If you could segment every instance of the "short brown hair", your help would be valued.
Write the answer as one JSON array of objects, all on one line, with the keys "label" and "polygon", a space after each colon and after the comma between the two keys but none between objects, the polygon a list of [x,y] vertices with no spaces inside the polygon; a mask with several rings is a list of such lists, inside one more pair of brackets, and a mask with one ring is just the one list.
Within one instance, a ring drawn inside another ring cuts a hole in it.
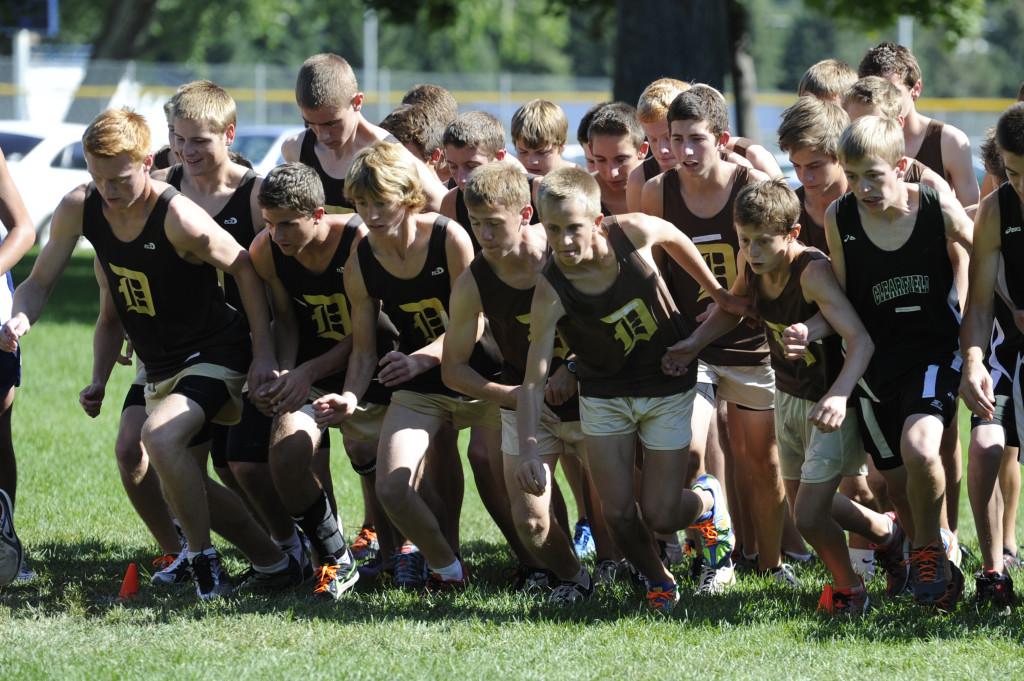
[{"label": "short brown hair", "polygon": [[778,146],[785,153],[807,148],[837,158],[838,140],[849,123],[849,118],[844,110],[832,102],[806,95],[798,98],[797,102],[785,110],[781,116],[781,123],[778,130]]},{"label": "short brown hair", "polygon": [[689,120],[706,122],[711,132],[717,137],[729,129],[728,108],[724,97],[719,91],[712,87],[704,84],[696,84],[675,98],[669,108],[667,117],[670,127],[672,122]]},{"label": "short brown hair", "polygon": [[502,206],[509,209],[518,210],[530,204],[531,194],[529,182],[526,175],[520,168],[508,163],[491,163],[479,166],[472,171],[463,190],[463,194],[467,207],[490,206]]},{"label": "short brown hair", "polygon": [[451,92],[442,86],[427,84],[417,84],[404,94],[400,104],[421,105],[427,107],[427,110],[437,114],[439,118],[443,119],[445,125],[456,118],[458,114],[458,104]]},{"label": "short brown hair", "polygon": [[271,169],[261,183],[256,200],[262,209],[289,209],[305,216],[311,216],[325,204],[325,193],[319,176],[315,170],[303,163],[297,162],[289,162]]},{"label": "short brown hair", "polygon": [[585,170],[576,166],[555,169],[544,176],[539,186],[537,203],[543,221],[545,208],[551,201],[560,203],[572,200],[580,202],[589,216],[595,217],[602,212],[601,205],[600,188],[595,178]]},{"label": "short brown hair", "polygon": [[810,95],[822,99],[839,99],[857,78],[857,73],[848,63],[835,59],[826,59],[813,64],[801,77],[798,87],[798,96]]},{"label": "short brown hair", "polygon": [[888,80],[879,76],[867,76],[856,81],[843,96],[843,106],[851,102],[856,102],[870,106],[876,106],[882,115],[895,119],[902,114],[903,101],[899,89]]},{"label": "short brown hair", "polygon": [[1016,155],[1024,155],[1024,102],[1018,102],[1007,109],[999,118],[996,127],[995,137],[998,148],[1003,151]]},{"label": "short brown hair", "polygon": [[499,120],[491,114],[481,111],[473,111],[462,114],[446,127],[443,137],[443,145],[459,148],[472,147],[492,158],[496,157],[499,151],[505,147],[505,139],[504,130]]},{"label": "short brown hair", "polygon": [[602,102],[593,106],[585,112],[581,119],[577,129],[577,140],[579,144],[584,146],[588,144],[589,140],[589,131],[590,125],[595,115],[602,109],[612,103],[610,102]]},{"label": "short brown hair", "polygon": [[148,124],[143,116],[126,107],[124,108],[108,109],[99,114],[89,125],[84,132],[82,139],[83,148],[86,153],[98,157],[111,158],[126,152],[134,163],[143,161],[151,152],[151,136]]},{"label": "short brown hair", "polygon": [[354,72],[349,64],[344,58],[332,53],[321,53],[308,58],[301,66],[296,80],[295,95],[298,106],[305,109],[314,110],[324,108],[340,108],[348,104],[358,91],[358,86]]},{"label": "short brown hair", "polygon": [[349,201],[368,200],[383,203],[401,205],[418,212],[426,205],[426,197],[416,169],[398,144],[380,140],[366,147],[356,155],[346,176],[344,188],[345,196]]},{"label": "short brown hair", "polygon": [[649,84],[641,93],[637,105],[637,117],[641,124],[650,124],[666,121],[669,107],[676,96],[690,88],[690,84],[684,81],[672,78],[664,77],[656,80]]},{"label": "short brown hair", "polygon": [[565,113],[560,106],[547,100],[533,99],[522,106],[514,114],[511,121],[511,137],[515,143],[531,149],[544,149],[548,147],[561,147],[566,144],[568,133],[568,120]]},{"label": "short brown hair", "polygon": [[799,219],[801,211],[800,201],[785,179],[779,178],[749,182],[737,194],[734,206],[734,221],[737,225],[752,226],[762,226],[783,234],[790,232]]},{"label": "short brown hair", "polygon": [[995,138],[996,128],[991,128],[986,131],[986,136],[979,149],[979,153],[986,173],[996,178],[1001,182],[1005,182],[1007,179],[1005,166]]},{"label": "short brown hair", "polygon": [[441,147],[441,131],[434,126],[429,114],[422,105],[401,104],[380,122],[380,127],[387,131],[406,147],[413,147],[409,150],[421,160],[426,161],[434,150]]},{"label": "short brown hair", "polygon": [[588,128],[588,141],[593,141],[594,136],[603,135],[618,137],[627,136],[635,149],[640,149],[645,140],[645,135],[637,117],[635,108],[625,102],[614,102],[604,106],[596,112]]},{"label": "short brown hair", "polygon": [[179,119],[207,123],[214,133],[223,133],[229,126],[237,124],[237,113],[235,101],[223,88],[208,80],[199,80],[182,85],[171,99],[172,116]]},{"label": "short brown hair", "polygon": [[901,45],[891,42],[883,42],[867,51],[858,68],[858,74],[861,78],[872,75],[887,78],[895,75],[908,89],[913,88],[916,83],[920,81],[922,76],[920,67],[916,59],[909,49]]},{"label": "short brown hair", "polygon": [[905,145],[903,132],[897,121],[888,117],[864,116],[855,121],[843,132],[838,145],[838,157],[841,163],[873,157],[879,158],[893,167],[905,156]]}]

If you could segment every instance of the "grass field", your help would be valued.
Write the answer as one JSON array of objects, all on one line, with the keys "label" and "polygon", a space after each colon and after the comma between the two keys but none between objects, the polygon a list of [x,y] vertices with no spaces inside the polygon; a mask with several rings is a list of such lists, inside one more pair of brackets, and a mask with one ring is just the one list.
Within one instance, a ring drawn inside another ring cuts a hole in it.
[{"label": "grass field", "polygon": [[[428,598],[386,590],[360,590],[336,604],[313,603],[302,593],[198,603],[190,589],[167,593],[144,585],[140,597],[125,605],[115,599],[127,563],[147,564],[157,551],[121,490],[112,451],[117,417],[131,371],[116,369],[102,415],[92,421],[78,408],[77,393],[89,380],[96,289],[89,258],[75,256],[42,319],[24,343],[24,384],[15,407],[14,428],[20,467],[18,529],[39,579],[0,590],[0,679],[190,678],[424,678],[453,679],[538,678],[743,678],[1010,678],[1024,670],[1024,608],[1007,617],[977,613],[969,601],[974,583],[968,576],[968,600],[952,617],[933,616],[906,602],[885,603],[880,579],[870,586],[876,609],[859,622],[836,622],[816,617],[813,610],[825,573],[818,568],[803,572],[804,587],[795,593],[749,577],[726,595],[706,600],[685,596],[672,617],[651,616],[639,608],[640,597],[619,585],[574,611],[562,611],[504,589],[513,561],[481,507],[469,474],[463,520],[464,550],[476,581],[464,594]],[[348,535],[361,519],[357,481],[341,451],[335,454],[335,480]],[[960,524],[963,543],[975,547],[975,536],[964,490]],[[236,573],[244,566],[230,551],[229,567]],[[19,281],[27,272],[28,262],[16,271]]]}]

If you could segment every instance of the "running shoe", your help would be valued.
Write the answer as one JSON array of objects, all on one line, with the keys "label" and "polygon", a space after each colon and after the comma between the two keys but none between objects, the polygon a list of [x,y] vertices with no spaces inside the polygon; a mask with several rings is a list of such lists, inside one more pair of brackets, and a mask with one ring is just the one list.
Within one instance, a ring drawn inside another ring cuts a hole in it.
[{"label": "running shoe", "polygon": [[15,580],[20,583],[26,583],[35,580],[38,576],[36,572],[30,568],[27,560],[23,555],[22,559],[21,566]]},{"label": "running shoe", "polygon": [[764,574],[769,577],[777,584],[789,588],[797,589],[801,586],[794,569],[789,563],[781,563],[778,567],[772,568]]},{"label": "running shoe", "polygon": [[957,536],[950,531],[944,528],[940,528],[940,534],[947,557],[951,562],[958,567],[962,567],[963,555]]},{"label": "running shoe", "polygon": [[0,489],[0,586],[8,584],[16,580],[22,569],[24,558],[24,553],[22,545],[15,531],[13,519],[13,506],[9,496],[4,490]]},{"label": "running shoe", "polygon": [[512,585],[513,591],[528,593],[537,593],[551,590],[553,583],[557,581],[553,574],[549,571],[540,568],[523,565],[521,563],[518,567],[513,578]]},{"label": "running shoe", "polygon": [[950,612],[954,609],[962,594],[964,586],[963,574],[957,566],[949,560],[941,540],[910,551],[910,583],[915,601],[923,605],[931,605],[941,610]]},{"label": "running shoe", "polygon": [[837,588],[830,584],[826,584],[819,599],[817,610],[833,616],[839,616],[856,617],[864,614],[869,609],[869,599],[867,591],[862,581],[861,586],[853,588]]},{"label": "running shoe", "polygon": [[573,546],[576,554],[579,560],[583,560],[592,557],[596,552],[596,546],[589,521],[585,518],[582,518],[576,523],[573,540]]},{"label": "running shoe", "polygon": [[263,572],[251,567],[244,573],[235,589],[239,593],[273,593],[292,588],[301,584],[305,581],[302,568],[294,556],[289,554],[288,563],[283,569],[276,572]]},{"label": "running shoe", "polygon": [[598,562],[594,567],[592,579],[595,586],[611,584],[617,581],[620,577],[625,568],[623,562],[610,559],[605,559]]},{"label": "running shoe", "polygon": [[153,568],[160,568],[151,576],[151,583],[160,586],[167,586],[185,583],[192,580],[191,570],[187,558],[187,542],[185,548],[177,554],[166,554],[153,561]]},{"label": "running shoe", "polygon": [[730,559],[727,563],[716,568],[704,563],[699,574],[698,585],[695,591],[695,595],[711,595],[723,593],[727,587],[734,585],[736,582],[735,569]]},{"label": "running shoe", "polygon": [[187,561],[189,565],[197,595],[202,600],[209,600],[231,594],[231,585],[229,577],[222,567],[218,554],[214,551],[210,553],[200,553]]},{"label": "running shoe", "polygon": [[353,557],[356,561],[368,560],[374,558],[379,552],[379,543],[377,534],[372,527],[363,526],[350,546]]},{"label": "running shoe", "polygon": [[646,595],[646,605],[652,611],[666,614],[671,613],[680,598],[676,584],[672,582],[657,584],[652,584],[648,589]]},{"label": "running shoe", "polygon": [[1022,566],[1017,554],[1013,552],[1010,548],[1003,548],[1003,557],[1004,565],[1006,570],[1014,569],[1018,569]]},{"label": "running shoe", "polygon": [[892,524],[890,537],[885,543],[871,546],[875,551],[875,563],[882,568],[886,576],[886,594],[888,598],[893,599],[897,597],[907,589],[909,578],[908,564],[904,557],[904,548],[906,536],[895,514],[887,512]]},{"label": "running shoe", "polygon": [[338,600],[358,582],[360,575],[350,553],[347,551],[346,559],[341,562],[331,562],[323,564],[317,572],[317,585],[314,589],[314,598]]},{"label": "running shoe", "polygon": [[461,572],[461,577],[457,579],[450,579],[432,570],[429,573],[428,580],[426,584],[426,592],[435,594],[464,591],[468,584],[469,578],[468,572],[464,563],[460,559],[459,564]]},{"label": "running shoe", "polygon": [[592,596],[594,586],[592,580],[588,580],[588,584],[586,585],[576,582],[568,581],[562,582],[553,589],[549,597],[549,602],[553,605],[564,607],[571,606],[587,600]]},{"label": "running shoe", "polygon": [[976,606],[980,608],[986,605],[991,605],[995,609],[1006,612],[1015,604],[1015,596],[1012,580],[1008,574],[985,570],[975,574],[976,589],[975,600]]},{"label": "running shoe", "polygon": [[396,587],[419,590],[425,587],[427,579],[427,567],[425,559],[415,545],[406,543],[397,550],[394,557],[394,583]]},{"label": "running shoe", "polygon": [[713,476],[706,474],[699,477],[692,487],[694,491],[701,490],[709,492],[713,498],[712,509],[699,518],[692,527],[698,530],[701,534],[704,562],[713,567],[719,567],[729,561],[734,545],[734,535],[724,493],[718,480]]}]

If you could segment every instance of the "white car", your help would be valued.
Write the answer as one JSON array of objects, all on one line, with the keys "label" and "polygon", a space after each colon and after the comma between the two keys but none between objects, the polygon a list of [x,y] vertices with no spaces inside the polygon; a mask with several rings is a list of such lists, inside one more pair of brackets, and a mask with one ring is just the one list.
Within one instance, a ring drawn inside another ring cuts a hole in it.
[{"label": "white car", "polygon": [[0,146],[9,165],[13,178],[37,231],[43,231],[43,241],[53,212],[64,195],[75,187],[91,180],[87,170],[80,139],[86,126],[67,123],[41,125],[30,121],[0,121]]},{"label": "white car", "polygon": [[281,152],[281,146],[285,140],[303,130],[302,126],[260,125],[238,125],[231,149],[245,156],[252,164],[255,171],[261,176],[265,176],[270,170],[284,162]]}]

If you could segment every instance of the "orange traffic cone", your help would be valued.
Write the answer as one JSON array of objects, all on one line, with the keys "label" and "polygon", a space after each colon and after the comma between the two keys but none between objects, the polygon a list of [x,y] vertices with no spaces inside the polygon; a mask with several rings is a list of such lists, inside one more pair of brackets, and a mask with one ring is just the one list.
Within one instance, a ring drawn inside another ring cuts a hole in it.
[{"label": "orange traffic cone", "polygon": [[132,598],[138,594],[139,588],[139,577],[137,564],[133,562],[129,564],[124,576],[118,597],[122,601]]}]

